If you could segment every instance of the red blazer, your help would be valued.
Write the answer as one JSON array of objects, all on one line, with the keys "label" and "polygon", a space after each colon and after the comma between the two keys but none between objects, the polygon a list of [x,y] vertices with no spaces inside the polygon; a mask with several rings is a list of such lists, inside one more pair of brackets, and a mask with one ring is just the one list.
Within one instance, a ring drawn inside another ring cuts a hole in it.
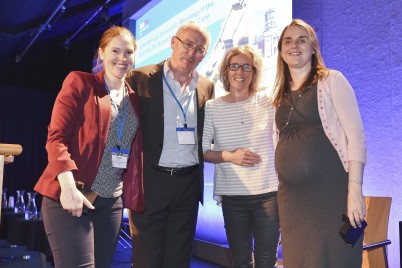
[{"label": "red blazer", "polygon": [[[75,179],[83,182],[90,187],[94,181],[102,158],[110,125],[111,113],[111,106],[109,97],[104,84],[103,71],[95,75],[83,72],[73,71],[66,78],[54,104],[51,121],[48,127],[48,137],[46,147],[48,154],[48,164],[36,185],[34,190],[43,195],[56,200],[60,197],[61,188],[57,179],[57,175],[64,171],[72,171]],[[138,212],[142,212],[145,206],[144,201],[143,180],[142,133],[140,124],[132,144],[127,168],[123,174],[123,186],[124,206]],[[139,120],[141,118],[138,98],[127,83],[130,99]]]}]

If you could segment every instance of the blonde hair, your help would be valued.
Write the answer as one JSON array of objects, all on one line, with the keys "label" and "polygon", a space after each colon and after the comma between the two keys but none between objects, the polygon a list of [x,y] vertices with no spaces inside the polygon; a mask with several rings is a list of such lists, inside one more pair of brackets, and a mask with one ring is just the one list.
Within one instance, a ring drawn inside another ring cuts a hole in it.
[{"label": "blonde hair", "polygon": [[251,57],[252,61],[252,65],[254,70],[252,80],[249,87],[249,90],[252,94],[258,91],[259,84],[261,79],[262,65],[262,57],[251,45],[247,45],[240,46],[234,47],[227,52],[224,57],[220,65],[219,70],[219,75],[220,79],[223,84],[224,90],[228,92],[230,91],[230,82],[228,78],[228,70],[229,70],[228,66],[231,58],[238,55],[247,55]]},{"label": "blonde hair", "polygon": [[318,39],[314,30],[311,26],[304,21],[300,19],[294,19],[290,24],[286,26],[282,32],[278,42],[277,70],[276,75],[274,86],[273,100],[275,105],[278,106],[283,100],[286,92],[290,91],[290,85],[291,77],[288,65],[282,58],[282,43],[284,36],[285,31],[291,26],[294,26],[302,28],[306,30],[309,41],[313,47],[313,51],[311,63],[311,69],[310,73],[305,80],[301,86],[299,90],[305,91],[313,84],[324,78],[328,75],[328,69],[325,65],[321,54],[319,46]]}]

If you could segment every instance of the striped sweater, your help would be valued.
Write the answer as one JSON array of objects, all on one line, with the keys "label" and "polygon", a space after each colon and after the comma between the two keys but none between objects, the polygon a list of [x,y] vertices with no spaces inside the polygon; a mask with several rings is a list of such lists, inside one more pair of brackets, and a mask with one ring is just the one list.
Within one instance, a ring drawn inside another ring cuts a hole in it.
[{"label": "striped sweater", "polygon": [[203,151],[211,150],[222,151],[226,150],[228,151],[240,148],[247,148],[259,154],[262,160],[260,164],[250,167],[239,166],[229,162],[215,164],[214,187],[214,197],[219,203],[221,195],[255,195],[278,190],[278,182],[274,164],[273,128],[274,118],[274,109],[271,103],[268,95],[264,90],[246,100],[234,103],[223,102],[222,97],[207,102],[205,110],[205,115],[203,139]]}]

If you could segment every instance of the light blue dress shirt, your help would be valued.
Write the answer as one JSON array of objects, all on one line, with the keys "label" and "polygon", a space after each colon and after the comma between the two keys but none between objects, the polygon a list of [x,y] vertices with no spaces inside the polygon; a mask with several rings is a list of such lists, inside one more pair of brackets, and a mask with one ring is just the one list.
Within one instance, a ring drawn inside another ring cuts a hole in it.
[{"label": "light blue dress shirt", "polygon": [[196,144],[190,145],[179,145],[177,136],[176,127],[184,127],[185,120],[182,111],[176,102],[164,80],[163,81],[164,122],[164,138],[162,154],[159,161],[159,165],[165,167],[185,167],[195,165],[199,163],[198,155],[197,128],[197,102],[196,89],[198,78],[198,73],[194,70],[192,74],[191,82],[182,90],[179,82],[174,79],[174,74],[169,68],[168,64],[169,58],[164,64],[164,75],[171,89],[182,106],[184,111],[186,111],[188,106],[187,119],[187,124],[188,128],[195,128],[194,132]]}]

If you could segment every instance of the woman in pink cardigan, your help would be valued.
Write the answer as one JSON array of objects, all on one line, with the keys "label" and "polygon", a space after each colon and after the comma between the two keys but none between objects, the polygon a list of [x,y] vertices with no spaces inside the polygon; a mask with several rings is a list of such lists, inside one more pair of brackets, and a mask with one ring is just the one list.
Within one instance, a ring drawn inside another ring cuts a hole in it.
[{"label": "woman in pink cardigan", "polygon": [[316,35],[312,27],[302,20],[294,19],[283,31],[277,44],[279,49],[274,99],[276,109],[275,122],[276,150],[275,161],[279,179],[278,200],[284,267],[329,267],[360,267],[362,259],[362,236],[354,247],[347,246],[339,234],[339,231],[343,224],[343,214],[347,215],[353,227],[360,226],[365,217],[365,202],[362,192],[363,170],[366,160],[365,134],[356,99],[352,87],[340,72],[327,69],[322,59]]},{"label": "woman in pink cardigan", "polygon": [[[111,264],[118,238],[121,223],[123,206],[138,212],[144,211],[143,181],[142,176],[142,148],[139,101],[133,91],[125,81],[126,74],[132,69],[136,47],[135,39],[128,29],[116,26],[105,31],[100,41],[98,52],[98,60],[104,70],[95,74],[73,71],[66,78],[55,102],[49,127],[46,147],[48,154],[48,165],[35,187],[36,191],[43,195],[42,212],[46,233],[50,244],[56,267],[101,267],[108,268]],[[79,189],[86,189],[92,197],[84,194]]]}]

